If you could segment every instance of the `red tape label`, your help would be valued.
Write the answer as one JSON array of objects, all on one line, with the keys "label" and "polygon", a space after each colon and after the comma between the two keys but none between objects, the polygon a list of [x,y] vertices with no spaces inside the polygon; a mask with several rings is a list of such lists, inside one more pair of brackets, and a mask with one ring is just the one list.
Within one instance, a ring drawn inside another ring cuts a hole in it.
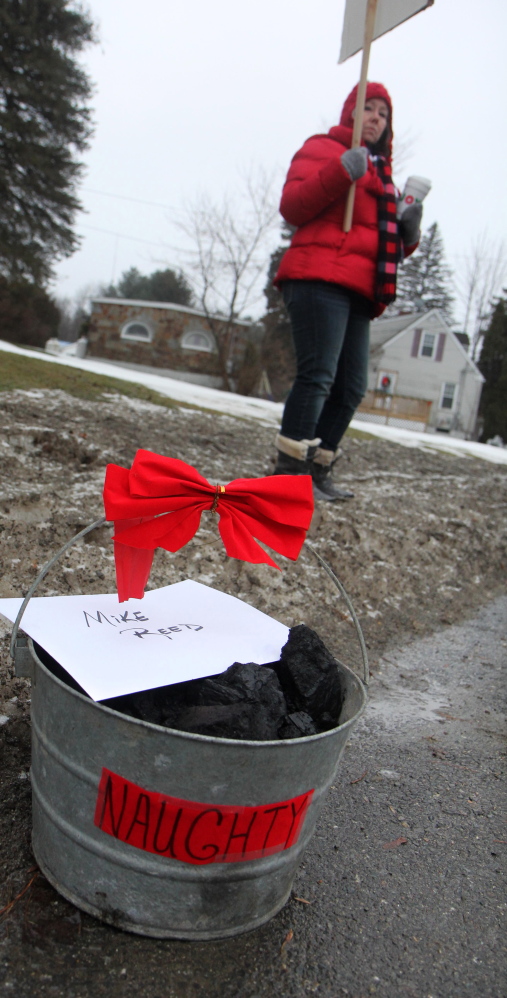
[{"label": "red tape label", "polygon": [[108,770],[103,768],[97,799],[94,822],[97,827],[120,840],[142,850],[195,865],[199,864],[253,860],[288,849],[297,842],[314,789],[297,797],[281,802],[246,807],[193,802],[149,791]]}]

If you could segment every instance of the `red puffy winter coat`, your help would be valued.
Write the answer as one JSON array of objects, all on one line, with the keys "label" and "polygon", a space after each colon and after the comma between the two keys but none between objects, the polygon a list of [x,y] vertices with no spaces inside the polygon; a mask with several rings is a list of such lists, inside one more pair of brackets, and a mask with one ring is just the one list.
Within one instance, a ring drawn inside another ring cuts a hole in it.
[{"label": "red puffy winter coat", "polygon": [[[372,315],[380,315],[386,306],[375,302],[374,295],[378,250],[378,198],[383,192],[383,185],[371,160],[366,173],[356,184],[353,223],[349,233],[343,232],[343,220],[351,178],[341,163],[342,153],[351,146],[353,121],[352,114],[356,100],[357,86],[345,101],[339,125],[331,128],[328,133],[310,137],[293,158],[282,193],[280,211],[285,220],[297,228],[289,248],[284,255],[274,281],[277,286],[286,279],[319,280],[335,283],[360,294],[372,301]],[[379,97],[387,102],[389,110],[389,126],[391,130],[391,99],[382,84],[369,83],[366,98]]]}]

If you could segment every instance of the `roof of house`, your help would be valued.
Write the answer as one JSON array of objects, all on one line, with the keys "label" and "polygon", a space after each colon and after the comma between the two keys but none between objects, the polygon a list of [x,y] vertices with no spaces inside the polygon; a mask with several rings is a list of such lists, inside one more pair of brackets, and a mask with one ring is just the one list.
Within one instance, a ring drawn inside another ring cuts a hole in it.
[{"label": "roof of house", "polygon": [[419,320],[429,313],[414,312],[387,318],[382,318],[374,320],[371,324],[370,331],[370,341],[372,349],[382,346],[390,339]]},{"label": "roof of house", "polygon": [[417,328],[417,324],[421,324],[432,314],[441,324],[454,337],[455,341],[467,364],[481,380],[485,380],[474,361],[468,356],[462,336],[460,338],[449,326],[442,312],[437,307],[424,312],[414,312],[387,318],[373,320],[370,327],[370,349],[373,354],[389,342],[411,327]]},{"label": "roof of house", "polygon": [[[201,310],[171,302],[126,299],[117,297],[104,297],[99,296],[90,298],[91,304],[123,305],[139,307],[159,308],[194,315],[204,319],[207,318],[206,313]],[[238,318],[234,320],[234,324],[249,327],[253,325],[253,321],[243,320]],[[228,317],[210,313],[210,318],[226,321]]]}]

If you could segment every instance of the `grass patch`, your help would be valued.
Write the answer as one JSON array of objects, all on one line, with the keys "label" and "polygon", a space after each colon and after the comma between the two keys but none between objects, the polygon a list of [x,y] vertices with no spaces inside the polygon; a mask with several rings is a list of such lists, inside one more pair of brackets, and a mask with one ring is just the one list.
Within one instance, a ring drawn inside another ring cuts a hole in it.
[{"label": "grass patch", "polygon": [[0,392],[18,389],[26,390],[35,389],[61,390],[75,397],[87,400],[108,401],[102,397],[105,392],[115,393],[149,402],[169,408],[177,408],[179,404],[159,393],[136,383],[128,382],[111,377],[100,375],[54,363],[30,358],[2,351],[0,355]]},{"label": "grass patch", "polygon": [[[115,393],[169,408],[180,408],[193,409],[216,416],[221,413],[187,402],[178,402],[142,385],[49,362],[0,351],[0,393],[17,389],[26,390],[35,389],[60,390],[83,400],[108,402],[103,393]],[[359,439],[374,439],[368,432],[348,428],[347,435]],[[233,418],[250,422],[249,417],[239,415]]]},{"label": "grass patch", "polygon": [[356,439],[360,440],[369,439],[378,439],[376,434],[371,433],[366,430],[359,430],[349,427],[346,431],[346,436]]}]

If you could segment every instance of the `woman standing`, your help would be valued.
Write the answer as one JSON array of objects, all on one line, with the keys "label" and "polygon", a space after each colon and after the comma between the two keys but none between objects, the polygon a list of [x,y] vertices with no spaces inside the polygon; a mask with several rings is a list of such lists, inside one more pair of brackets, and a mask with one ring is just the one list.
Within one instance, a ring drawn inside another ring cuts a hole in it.
[{"label": "woman standing", "polygon": [[[344,103],[339,126],[332,127],[329,133],[310,137],[293,158],[282,194],[280,212],[286,221],[297,228],[274,281],[281,289],[290,317],[297,361],[297,375],[284,409],[281,430],[275,441],[279,452],[274,474],[312,474],[315,498],[333,500],[350,498],[353,494],[337,488],[331,474],[340,441],[366,391],[370,319],[379,316],[395,297],[397,263],[416,248],[420,236],[421,204],[408,207],[399,221],[396,217],[396,194],[391,178],[392,104],[384,85],[371,82],[367,87],[360,147],[350,149],[357,93],[357,86]],[[350,233],[342,231],[347,196],[353,181],[356,185],[353,223]]]}]

